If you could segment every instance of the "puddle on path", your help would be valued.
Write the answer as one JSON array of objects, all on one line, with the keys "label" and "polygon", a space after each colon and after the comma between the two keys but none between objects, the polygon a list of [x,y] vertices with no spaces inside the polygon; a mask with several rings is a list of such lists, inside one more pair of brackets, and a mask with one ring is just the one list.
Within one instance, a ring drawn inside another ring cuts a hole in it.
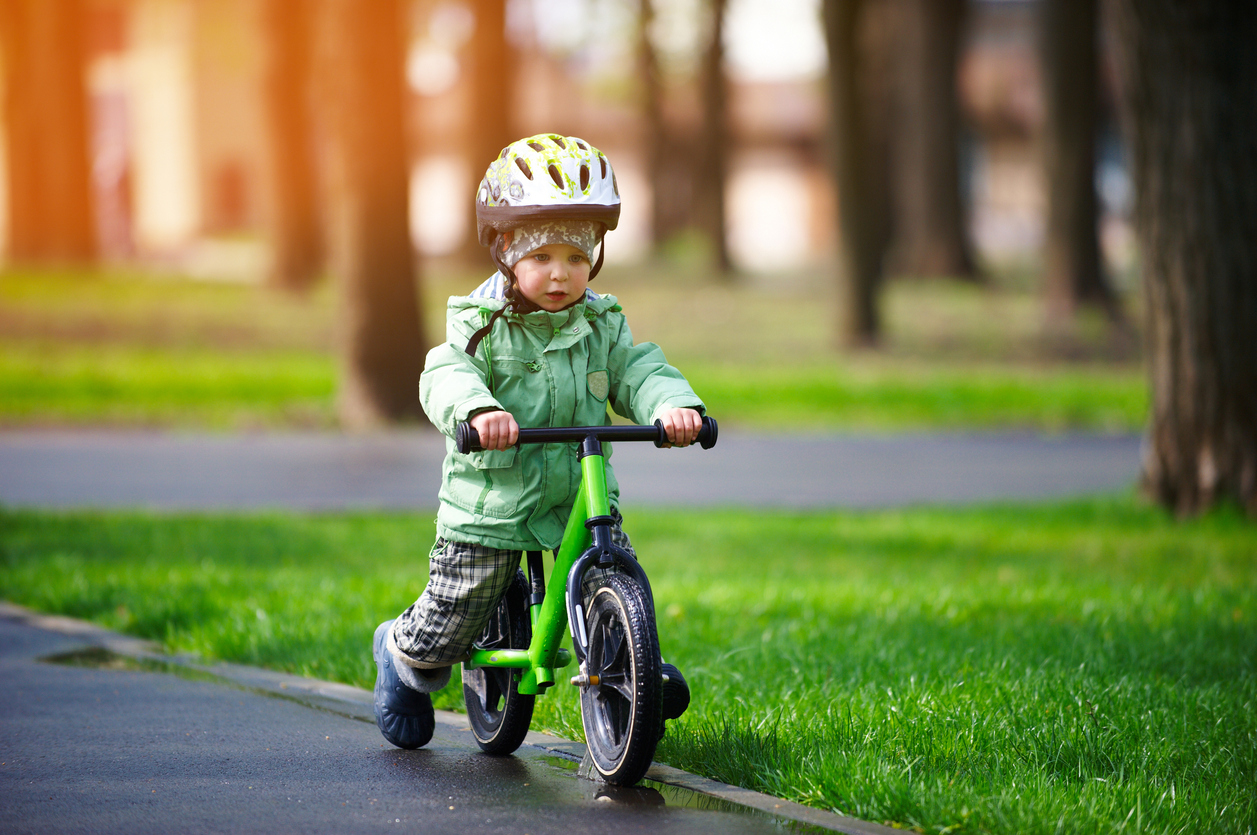
[{"label": "puddle on path", "polygon": [[181,664],[120,654],[103,647],[93,646],[64,653],[43,657],[39,661],[60,665],[126,672],[148,672],[174,675],[191,680],[229,684],[231,683],[217,676]]},{"label": "puddle on path", "polygon": [[[592,799],[614,802],[625,805],[648,806],[660,806],[726,813],[757,818],[772,823],[779,831],[807,835],[832,832],[833,830],[776,815],[686,788],[646,779],[631,787],[614,786],[585,778],[577,778],[588,785]],[[548,764],[576,776],[582,764],[560,756],[548,755],[540,758]]]}]

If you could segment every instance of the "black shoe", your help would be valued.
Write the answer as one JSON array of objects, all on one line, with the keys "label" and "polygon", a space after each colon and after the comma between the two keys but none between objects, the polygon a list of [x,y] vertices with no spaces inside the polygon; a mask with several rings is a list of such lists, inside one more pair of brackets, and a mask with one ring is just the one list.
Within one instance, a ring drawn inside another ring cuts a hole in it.
[{"label": "black shoe", "polygon": [[373,655],[377,668],[377,677],[374,689],[374,709],[377,725],[386,740],[398,747],[405,749],[419,748],[429,742],[434,732],[435,718],[430,695],[413,690],[401,681],[394,667],[395,662],[387,647],[389,630],[393,624],[391,620],[378,625],[373,638]]},{"label": "black shoe", "polygon": [[678,668],[669,663],[663,663],[662,667],[663,681],[661,692],[662,696],[662,715],[664,720],[676,719],[682,715],[688,707],[690,702],[690,691],[687,683]]}]

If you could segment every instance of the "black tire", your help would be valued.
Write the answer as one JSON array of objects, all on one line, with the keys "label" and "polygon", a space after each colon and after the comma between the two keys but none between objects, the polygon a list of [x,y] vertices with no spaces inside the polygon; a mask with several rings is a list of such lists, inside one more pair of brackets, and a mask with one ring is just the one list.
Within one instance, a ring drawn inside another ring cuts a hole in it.
[{"label": "black tire", "polygon": [[661,663],[655,621],[642,590],[634,581],[621,575],[611,575],[594,593],[589,603],[586,620],[589,644],[586,667],[590,676],[598,676],[600,683],[581,688],[581,706],[588,753],[597,772],[610,784],[625,786],[636,784],[652,763],[661,728]]},{"label": "black tire", "polygon": [[[536,696],[520,694],[517,689],[516,670],[504,668],[483,667],[472,670],[464,667],[463,674],[464,697],[470,725],[480,748],[490,755],[506,755],[515,751],[522,743],[529,729]],[[526,601],[527,583],[521,570],[505,594],[476,646],[484,648],[527,649],[531,639],[531,623]]]}]

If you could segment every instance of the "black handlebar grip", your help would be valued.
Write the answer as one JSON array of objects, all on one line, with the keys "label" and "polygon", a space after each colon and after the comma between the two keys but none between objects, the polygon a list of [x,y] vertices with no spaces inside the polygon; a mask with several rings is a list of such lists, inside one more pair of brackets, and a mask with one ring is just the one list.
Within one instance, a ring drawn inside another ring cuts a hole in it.
[{"label": "black handlebar grip", "polygon": [[470,452],[481,451],[480,440],[477,430],[472,427],[469,422],[460,422],[456,428],[455,438],[457,451],[461,454],[469,454]]},{"label": "black handlebar grip", "polygon": [[714,418],[704,416],[702,420],[703,426],[699,433],[697,440],[702,449],[710,449],[716,445],[718,434],[718,425]]},{"label": "black handlebar grip", "polygon": [[[711,449],[717,443],[718,429],[717,422],[713,418],[704,416],[702,420],[702,425],[695,441],[704,449]],[[658,432],[658,437],[655,441],[656,447],[663,447],[668,441],[661,420],[656,420],[654,424]]]}]

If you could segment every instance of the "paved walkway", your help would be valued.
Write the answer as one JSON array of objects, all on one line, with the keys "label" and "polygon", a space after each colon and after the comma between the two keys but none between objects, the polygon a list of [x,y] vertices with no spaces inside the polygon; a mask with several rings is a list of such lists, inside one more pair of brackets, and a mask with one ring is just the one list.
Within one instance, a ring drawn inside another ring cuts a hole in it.
[{"label": "paved walkway", "polygon": [[[1028,434],[948,434],[893,436],[810,435],[772,436],[723,431],[715,449],[656,450],[651,444],[617,444],[613,460],[626,502],[644,505],[730,505],[797,508],[870,507],[1041,499],[1127,489],[1138,473],[1139,439],[1131,436],[1040,436]],[[47,507],[147,507],[165,509],[225,509],[275,507],[302,509],[390,508],[435,508],[444,441],[433,432],[414,431],[358,436],[327,434],[190,435],[167,433],[86,431],[0,431],[0,505]]]},{"label": "paved walkway", "polygon": [[894,830],[789,803],[655,765],[640,786],[620,790],[575,776],[584,746],[533,732],[514,757],[491,757],[479,753],[463,716],[439,711],[435,738],[421,750],[403,751],[385,743],[373,723],[370,692],[237,665],[201,666],[191,659],[157,655],[149,645],[77,621],[41,616],[0,602],[0,832],[9,833],[302,833],[564,833],[645,833],[665,835],[773,835],[785,831],[890,835]]}]

